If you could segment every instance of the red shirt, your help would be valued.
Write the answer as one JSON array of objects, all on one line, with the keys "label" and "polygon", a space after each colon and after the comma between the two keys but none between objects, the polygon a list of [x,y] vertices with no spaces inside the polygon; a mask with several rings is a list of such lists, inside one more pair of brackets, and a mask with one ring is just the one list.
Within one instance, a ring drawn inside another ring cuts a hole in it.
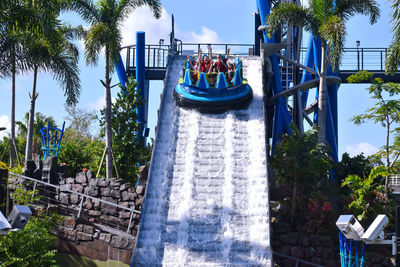
[{"label": "red shirt", "polygon": [[211,66],[211,61],[209,61],[206,63],[205,61],[201,61],[200,70],[202,72],[208,72]]},{"label": "red shirt", "polygon": [[227,72],[227,70],[224,64],[222,63],[223,61],[226,65],[227,58],[223,59],[221,63],[220,61],[217,61],[215,64],[216,67],[220,66],[219,67],[220,72]]}]

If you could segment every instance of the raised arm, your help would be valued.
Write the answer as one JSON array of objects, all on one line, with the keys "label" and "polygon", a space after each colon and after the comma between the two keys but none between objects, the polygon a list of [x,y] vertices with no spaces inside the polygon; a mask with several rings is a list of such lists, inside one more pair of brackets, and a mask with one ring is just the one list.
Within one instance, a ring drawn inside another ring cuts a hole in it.
[{"label": "raised arm", "polygon": [[209,73],[211,73],[213,66],[213,60],[212,53],[212,49],[211,45],[208,46],[209,52],[210,66],[208,72]]},{"label": "raised arm", "polygon": [[228,48],[227,51],[226,56],[226,60],[230,59],[229,58],[230,52],[230,48]]},{"label": "raised arm", "polygon": [[191,58],[188,54],[187,57],[189,63],[191,67],[191,69],[194,69],[191,59]]}]

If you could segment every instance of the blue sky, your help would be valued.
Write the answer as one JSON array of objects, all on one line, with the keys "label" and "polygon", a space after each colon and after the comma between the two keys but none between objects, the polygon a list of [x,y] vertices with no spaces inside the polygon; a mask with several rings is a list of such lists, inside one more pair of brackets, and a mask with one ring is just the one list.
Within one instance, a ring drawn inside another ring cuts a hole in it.
[{"label": "blue sky", "polygon": [[[175,16],[175,31],[176,37],[186,43],[200,42],[205,43],[244,43],[248,44],[254,42],[254,19],[252,15],[256,10],[256,0],[204,0],[168,1],[162,0],[164,11],[161,20],[154,20],[148,8],[144,7],[135,10],[125,22],[122,29],[123,37],[123,45],[135,44],[136,31],[146,31],[146,44],[158,44],[159,39],[169,40],[168,35],[171,29],[171,14]],[[365,154],[371,154],[379,147],[383,145],[385,136],[384,130],[372,124],[356,126],[349,122],[350,117],[361,113],[371,105],[371,101],[366,90],[367,85],[342,85],[339,90],[339,153],[348,152],[353,155],[364,151]],[[355,47],[356,40],[361,41],[361,47],[387,47],[391,40],[390,5],[384,0],[379,0],[381,7],[381,17],[378,23],[370,27],[367,16],[356,16],[347,23],[347,40],[346,47]],[[99,110],[104,102],[104,90],[99,80],[104,78],[104,60],[101,56],[98,66],[86,66],[83,56],[83,45],[79,42],[82,51],[80,63],[82,92],[78,107],[90,110]],[[52,79],[52,73],[39,73],[37,88],[39,95],[36,104],[36,111],[55,118],[60,126],[66,115],[64,108],[65,97],[60,85]],[[33,76],[30,72],[17,77],[16,101],[16,120],[22,120],[25,113],[29,111],[29,97],[27,93],[31,92]],[[11,79],[0,80],[0,126],[10,127]],[[162,81],[152,81],[150,85],[149,118],[150,135],[154,137],[154,129],[157,118],[157,112],[162,85]],[[82,24],[78,16],[73,14],[63,14],[62,18],[72,24]],[[118,83],[118,77],[114,75],[112,83]],[[115,97],[117,90],[117,86],[112,93]],[[0,137],[6,133],[2,131]]]}]

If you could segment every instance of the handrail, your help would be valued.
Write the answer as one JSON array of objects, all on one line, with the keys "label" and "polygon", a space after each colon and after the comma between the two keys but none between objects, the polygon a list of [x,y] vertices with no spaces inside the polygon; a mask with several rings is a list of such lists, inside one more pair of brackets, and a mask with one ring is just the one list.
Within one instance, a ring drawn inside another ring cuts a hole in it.
[{"label": "handrail", "polygon": [[[79,218],[81,214],[83,205],[83,202],[85,198],[89,199],[112,206],[125,210],[129,211],[130,213],[130,217],[128,225],[127,232],[129,232],[131,225],[133,217],[133,213],[140,214],[141,214],[141,212],[134,209],[130,208],[111,202],[98,198],[93,197],[79,192],[63,188],[59,186],[49,183],[34,179],[30,177],[25,176],[16,174],[11,172],[9,172],[9,176],[25,179],[34,182],[33,189],[34,192],[36,188],[38,183],[41,184],[60,190],[60,192],[67,192],[69,193],[78,195],[82,197],[79,206],[78,214],[77,217]],[[32,195],[32,200],[34,196],[35,195]]]},{"label": "handrail", "polygon": [[319,267],[323,267],[325,266],[321,265],[304,260],[290,256],[280,253],[273,251],[271,251],[273,255],[274,254],[285,258],[292,260],[296,262],[296,266],[298,266],[298,263],[302,263],[313,266]]}]

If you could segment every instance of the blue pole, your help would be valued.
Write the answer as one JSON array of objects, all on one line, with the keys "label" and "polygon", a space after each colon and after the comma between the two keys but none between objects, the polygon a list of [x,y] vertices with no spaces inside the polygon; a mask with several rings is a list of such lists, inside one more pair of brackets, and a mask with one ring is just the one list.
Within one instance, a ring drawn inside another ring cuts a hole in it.
[{"label": "blue pole", "polygon": [[147,103],[146,105],[147,100],[146,98],[148,95],[148,85],[146,89],[145,72],[145,32],[138,31],[136,35],[136,80],[138,83],[137,89],[141,100],[144,100],[145,102],[137,108],[137,121],[139,128],[138,133],[139,140],[143,140],[145,145],[145,139],[143,136],[143,132],[147,126],[147,116],[146,111]]},{"label": "blue pole", "polygon": [[[291,120],[289,113],[286,107],[286,103],[283,97],[280,97],[276,102],[275,106],[275,110],[273,131],[272,152],[273,154],[275,145],[280,139],[280,137],[285,131],[289,132],[289,128],[288,126]],[[276,55],[275,54],[269,57],[271,61],[273,70],[272,85],[274,94],[280,93],[282,90],[282,83],[280,75],[279,63]],[[256,0],[259,8],[260,14],[261,25],[265,25],[266,16],[270,14],[269,0]],[[265,42],[266,43],[275,43],[274,37],[268,38],[264,29],[263,33]]]},{"label": "blue pole", "polygon": [[128,81],[125,69],[124,64],[122,60],[121,55],[119,55],[119,58],[117,63],[116,64],[116,70],[121,86],[124,88]]}]

